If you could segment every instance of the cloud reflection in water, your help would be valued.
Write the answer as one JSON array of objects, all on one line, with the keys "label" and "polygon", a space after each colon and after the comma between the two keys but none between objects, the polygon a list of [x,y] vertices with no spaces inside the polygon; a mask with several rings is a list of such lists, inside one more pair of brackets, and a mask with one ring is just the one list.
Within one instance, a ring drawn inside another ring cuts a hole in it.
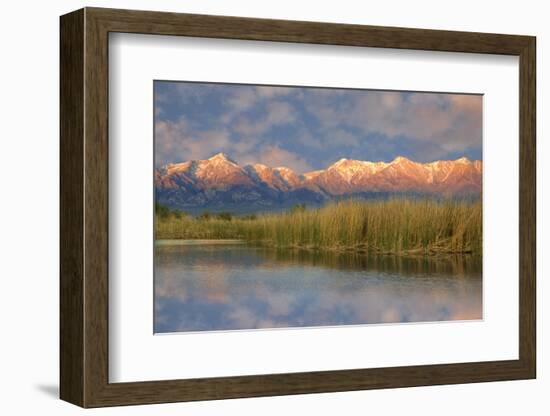
[{"label": "cloud reflection in water", "polygon": [[369,257],[347,253],[322,253],[249,247],[245,245],[228,246],[224,245],[196,246],[159,246],[155,248],[155,332],[201,331],[362,324],[458,320],[482,319],[482,305],[481,259],[476,257],[458,256],[439,259],[386,256]]}]

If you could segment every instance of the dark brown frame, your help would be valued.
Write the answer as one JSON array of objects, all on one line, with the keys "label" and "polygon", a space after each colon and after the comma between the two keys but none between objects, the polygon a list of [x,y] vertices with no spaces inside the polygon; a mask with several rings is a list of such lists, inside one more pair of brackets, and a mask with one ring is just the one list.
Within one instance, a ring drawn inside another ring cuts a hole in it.
[{"label": "dark brown frame", "polygon": [[[91,8],[85,8],[60,17],[60,63],[61,67],[60,120],[61,137],[60,294],[60,395],[62,399],[83,407],[91,407],[325,392],[524,379],[536,378],[536,278],[535,274],[536,230],[535,124],[536,96],[536,37],[353,25]],[[520,139],[518,149],[520,156],[520,179],[519,360],[314,372],[125,383],[109,383],[108,376],[108,80],[108,36],[109,32],[117,32],[356,46],[511,55],[519,56],[520,74]]]}]

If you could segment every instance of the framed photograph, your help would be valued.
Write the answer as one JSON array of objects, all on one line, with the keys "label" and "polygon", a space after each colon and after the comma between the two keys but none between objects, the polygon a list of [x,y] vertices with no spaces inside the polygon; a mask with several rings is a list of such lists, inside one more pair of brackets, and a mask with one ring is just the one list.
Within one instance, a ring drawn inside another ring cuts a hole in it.
[{"label": "framed photograph", "polygon": [[526,379],[536,377],[535,288],[535,158],[535,37],[91,8],[61,16],[61,139],[60,398],[83,407],[92,407]]}]

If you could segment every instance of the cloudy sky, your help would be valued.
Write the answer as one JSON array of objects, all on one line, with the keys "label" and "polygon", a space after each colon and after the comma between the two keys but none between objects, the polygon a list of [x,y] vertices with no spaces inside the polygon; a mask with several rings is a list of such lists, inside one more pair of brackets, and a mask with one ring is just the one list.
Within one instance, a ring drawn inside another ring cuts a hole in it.
[{"label": "cloudy sky", "polygon": [[465,156],[471,159],[481,159],[482,143],[482,97],[478,95],[420,93],[319,88],[255,86],[248,85],[154,81],[155,114],[155,166],[197,159],[205,159],[218,152],[223,152],[240,164],[261,163],[271,166],[287,166],[300,173],[325,167],[341,158],[377,161],[390,161],[399,155],[423,162],[441,159],[454,159]]}]

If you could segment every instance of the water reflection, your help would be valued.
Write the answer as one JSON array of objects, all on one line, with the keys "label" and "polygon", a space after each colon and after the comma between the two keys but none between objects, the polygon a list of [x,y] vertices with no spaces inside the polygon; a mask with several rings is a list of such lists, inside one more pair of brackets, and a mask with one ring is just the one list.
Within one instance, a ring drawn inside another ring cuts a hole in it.
[{"label": "water reflection", "polygon": [[369,257],[352,253],[315,252],[292,250],[280,250],[239,245],[215,245],[169,246],[155,247],[155,332],[197,331],[289,327],[479,319],[482,313],[481,258],[469,256],[452,256],[441,258],[382,256]]}]

